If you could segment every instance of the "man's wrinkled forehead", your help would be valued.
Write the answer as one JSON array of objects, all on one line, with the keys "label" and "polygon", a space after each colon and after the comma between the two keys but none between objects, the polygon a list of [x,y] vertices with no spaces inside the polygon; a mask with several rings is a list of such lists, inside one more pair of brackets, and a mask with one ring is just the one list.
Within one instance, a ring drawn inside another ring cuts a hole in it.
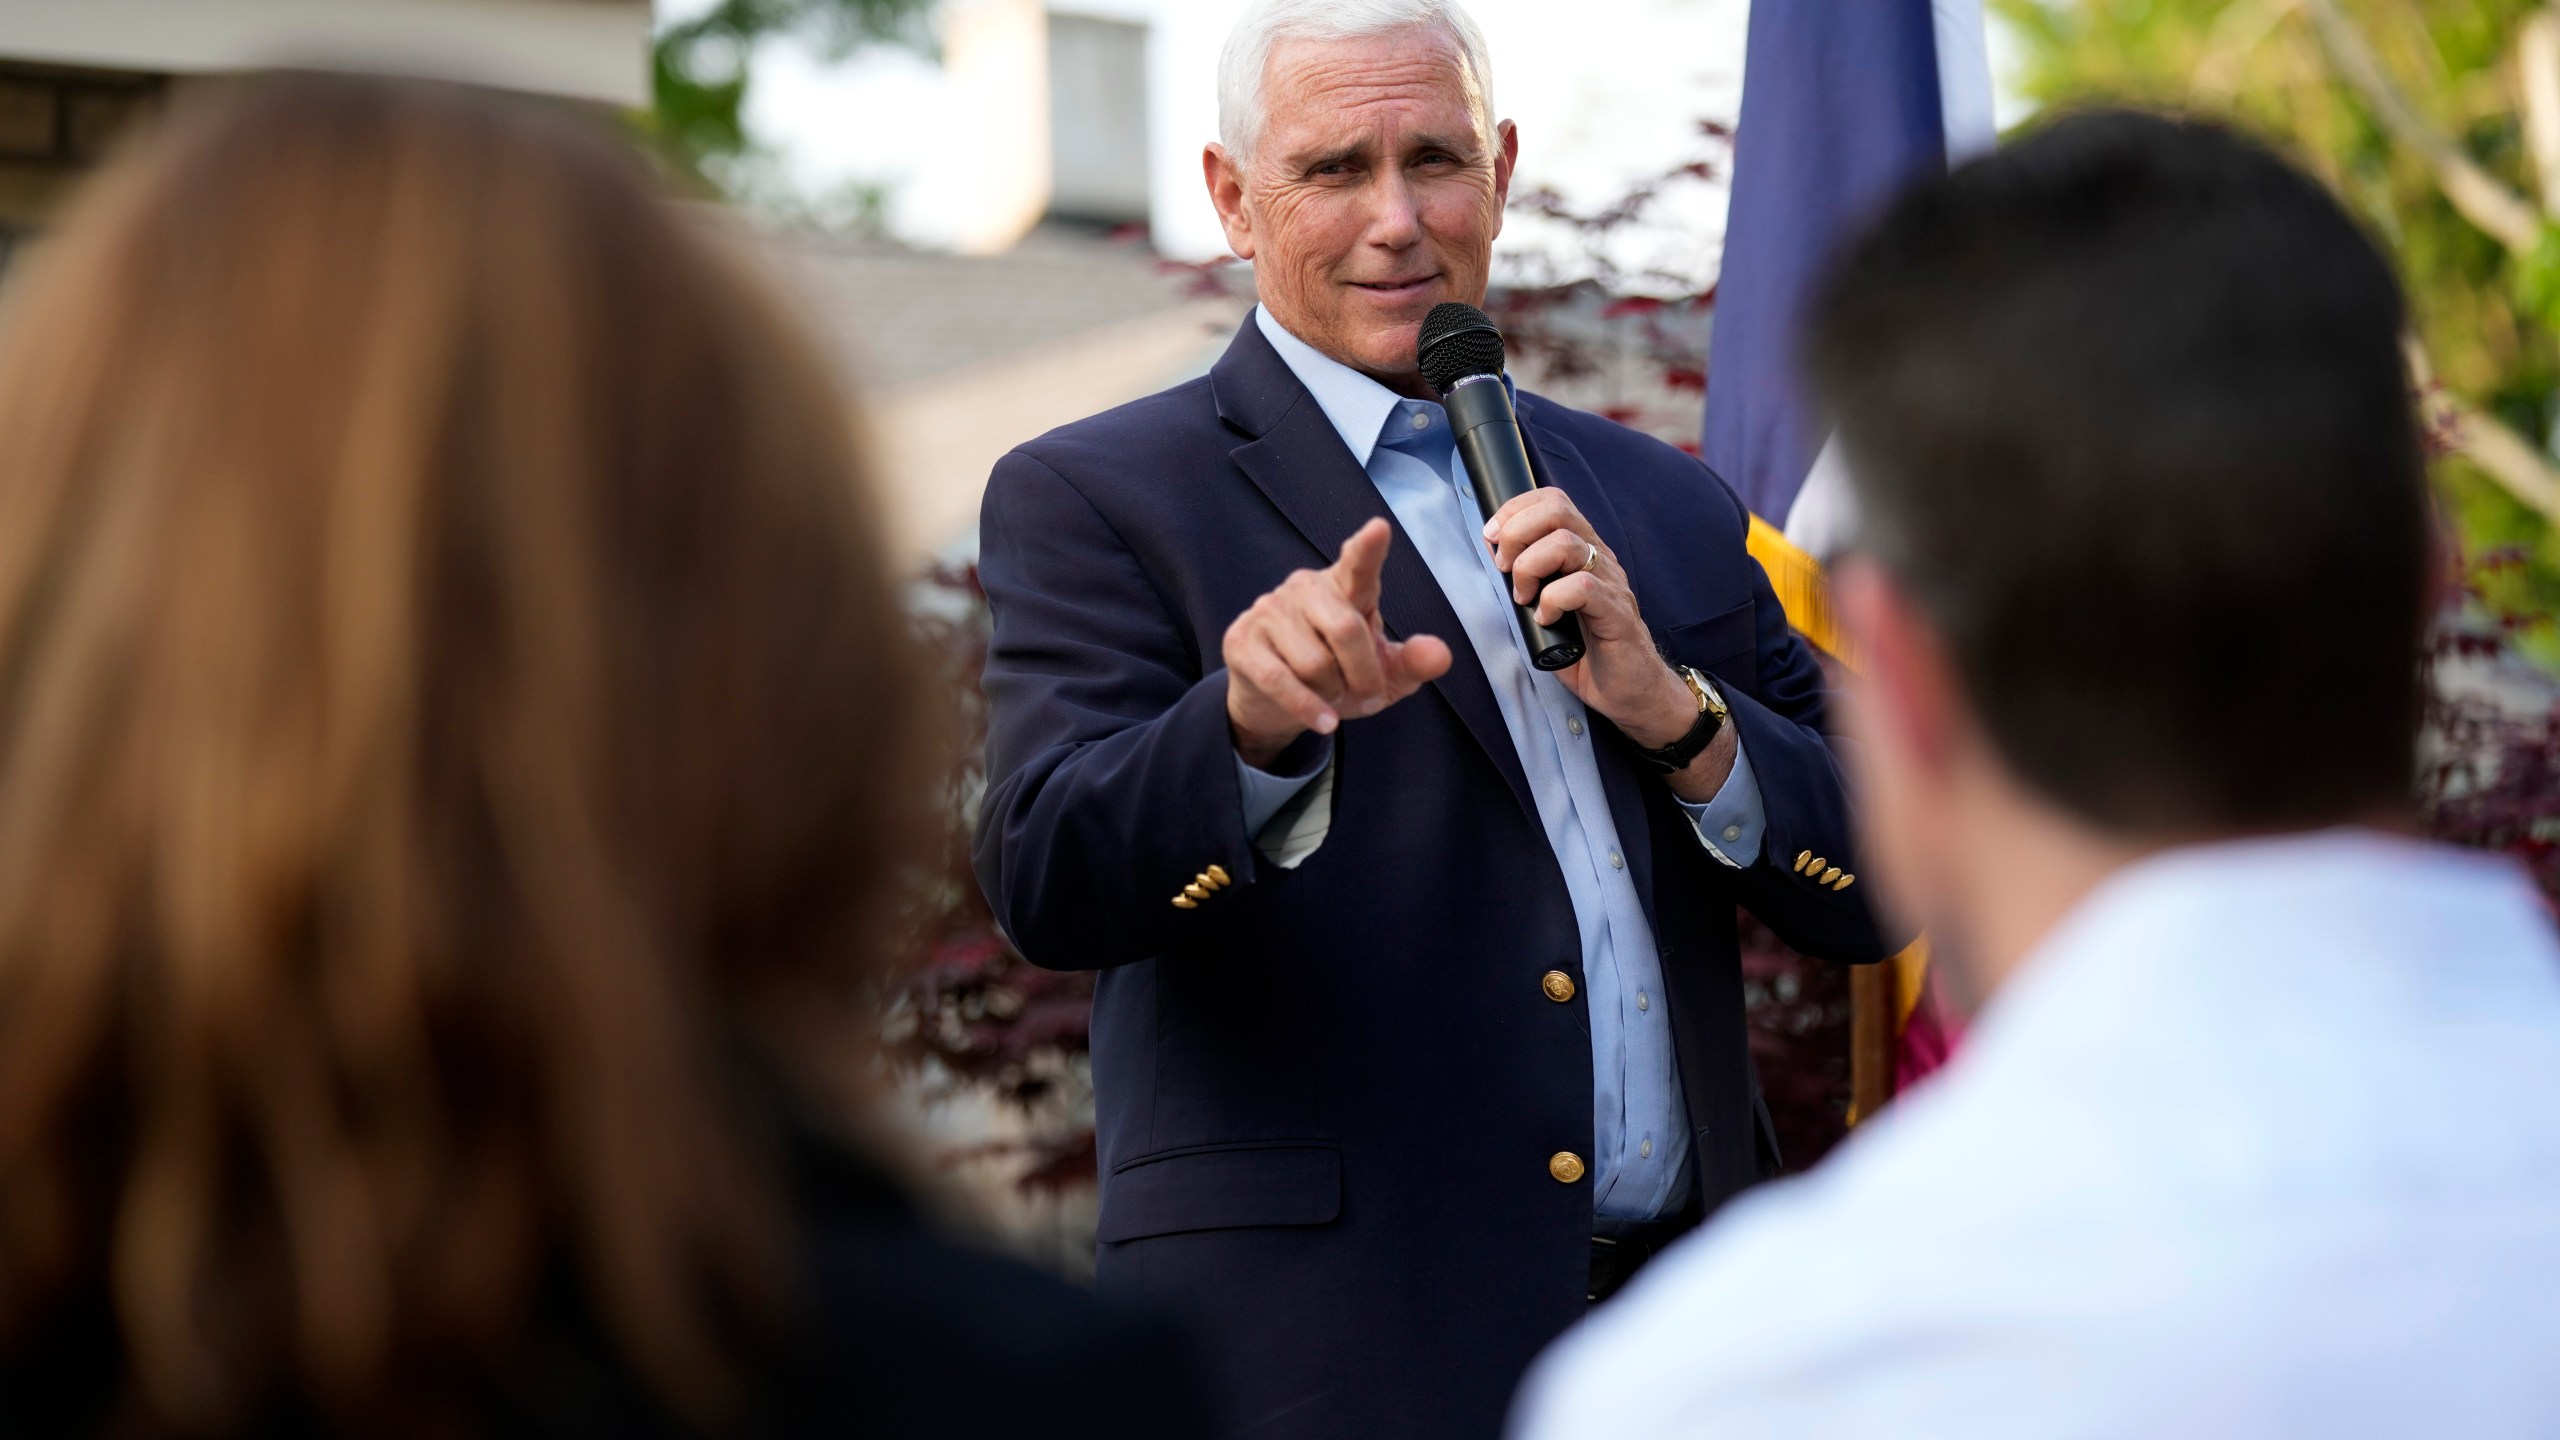
[{"label": "man's wrinkled forehead", "polygon": [[1490,129],[1481,87],[1454,39],[1431,29],[1346,40],[1292,38],[1275,44],[1265,66],[1266,140],[1284,161],[1299,162],[1367,150],[1386,130],[1400,148],[1433,146],[1463,155],[1483,151]]}]

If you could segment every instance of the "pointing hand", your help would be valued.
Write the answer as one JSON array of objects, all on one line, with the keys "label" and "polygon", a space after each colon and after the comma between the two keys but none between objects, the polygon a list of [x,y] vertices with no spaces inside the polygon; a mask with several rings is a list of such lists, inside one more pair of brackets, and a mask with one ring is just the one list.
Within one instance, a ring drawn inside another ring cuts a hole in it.
[{"label": "pointing hand", "polygon": [[1372,519],[1346,541],[1336,562],[1323,570],[1299,570],[1254,602],[1227,630],[1221,647],[1229,676],[1227,708],[1236,750],[1248,764],[1263,768],[1305,731],[1332,734],[1343,719],[1376,715],[1447,671],[1452,660],[1447,644],[1434,636],[1388,639],[1378,614],[1381,572],[1394,535],[1385,519]]}]

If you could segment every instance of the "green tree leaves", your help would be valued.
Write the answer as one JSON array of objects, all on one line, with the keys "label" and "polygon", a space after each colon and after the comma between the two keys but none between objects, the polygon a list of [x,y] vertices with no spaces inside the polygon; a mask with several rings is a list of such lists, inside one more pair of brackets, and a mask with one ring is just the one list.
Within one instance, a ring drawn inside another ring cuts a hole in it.
[{"label": "green tree leaves", "polygon": [[[2050,107],[2111,101],[2155,105],[2218,116],[2268,138],[2331,184],[2392,254],[2409,293],[2417,335],[2447,393],[2519,432],[2547,454],[2560,423],[2560,230],[2545,222],[2532,246],[2509,248],[2447,201],[2442,164],[2405,142],[2323,48],[2312,0],[1990,0],[2020,45],[2019,79],[2028,97]],[[2540,191],[2521,122],[2517,39],[2542,0],[2331,0],[2410,113],[2449,141],[2461,160],[2522,196]],[[2435,466],[2451,515],[2470,553],[2524,556],[2484,578],[2502,606],[2546,616],[2560,609],[2560,531],[2457,451]],[[2560,637],[2547,623],[2522,640],[2547,663],[2560,658]]]},{"label": "green tree leaves", "polygon": [[889,43],[930,50],[932,40],[926,23],[932,0],[722,0],[706,13],[663,28],[656,37],[653,60],[654,105],[647,122],[649,132],[673,164],[696,177],[715,178],[719,163],[744,157],[752,148],[742,120],[751,81],[751,56],[757,42],[773,35],[793,35],[809,41],[824,55],[839,59],[868,44]]}]

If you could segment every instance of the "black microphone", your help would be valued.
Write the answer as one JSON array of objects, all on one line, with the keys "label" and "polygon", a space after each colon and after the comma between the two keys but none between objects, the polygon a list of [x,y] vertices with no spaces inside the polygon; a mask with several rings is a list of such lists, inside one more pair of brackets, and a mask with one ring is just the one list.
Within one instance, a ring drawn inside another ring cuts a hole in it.
[{"label": "black microphone", "polygon": [[[1487,315],[1473,306],[1452,302],[1434,306],[1422,324],[1417,341],[1417,368],[1442,396],[1462,460],[1480,508],[1488,521],[1508,501],[1537,487],[1507,387],[1502,382],[1506,349],[1499,331]],[[1516,605],[1518,621],[1535,667],[1548,672],[1568,667],[1582,659],[1585,647],[1577,616],[1567,611],[1550,626],[1537,622],[1534,605]]]}]

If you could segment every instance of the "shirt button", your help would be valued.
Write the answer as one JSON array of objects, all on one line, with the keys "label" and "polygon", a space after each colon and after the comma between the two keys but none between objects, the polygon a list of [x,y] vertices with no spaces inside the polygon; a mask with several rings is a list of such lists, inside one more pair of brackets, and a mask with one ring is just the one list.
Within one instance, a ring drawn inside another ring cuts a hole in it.
[{"label": "shirt button", "polygon": [[1738,841],[1742,833],[1741,826],[1727,826],[1723,832],[1723,838],[1729,842]]},{"label": "shirt button", "polygon": [[1428,429],[1431,422],[1427,413],[1417,412],[1411,418],[1411,428],[1416,431]]},{"label": "shirt button", "polygon": [[1609,859],[1613,869],[1623,870],[1625,866],[1623,855],[1619,850],[1613,849],[1609,853]]},{"label": "shirt button", "polygon": [[1653,1143],[1649,1138],[1640,1143],[1640,1157],[1648,1160],[1653,1152]]},{"label": "shirt button", "polygon": [[1578,716],[1568,718],[1568,730],[1570,734],[1578,737],[1584,733],[1584,724]]},{"label": "shirt button", "polygon": [[1640,1011],[1650,1011],[1649,994],[1640,991],[1638,997],[1638,1007]]}]

